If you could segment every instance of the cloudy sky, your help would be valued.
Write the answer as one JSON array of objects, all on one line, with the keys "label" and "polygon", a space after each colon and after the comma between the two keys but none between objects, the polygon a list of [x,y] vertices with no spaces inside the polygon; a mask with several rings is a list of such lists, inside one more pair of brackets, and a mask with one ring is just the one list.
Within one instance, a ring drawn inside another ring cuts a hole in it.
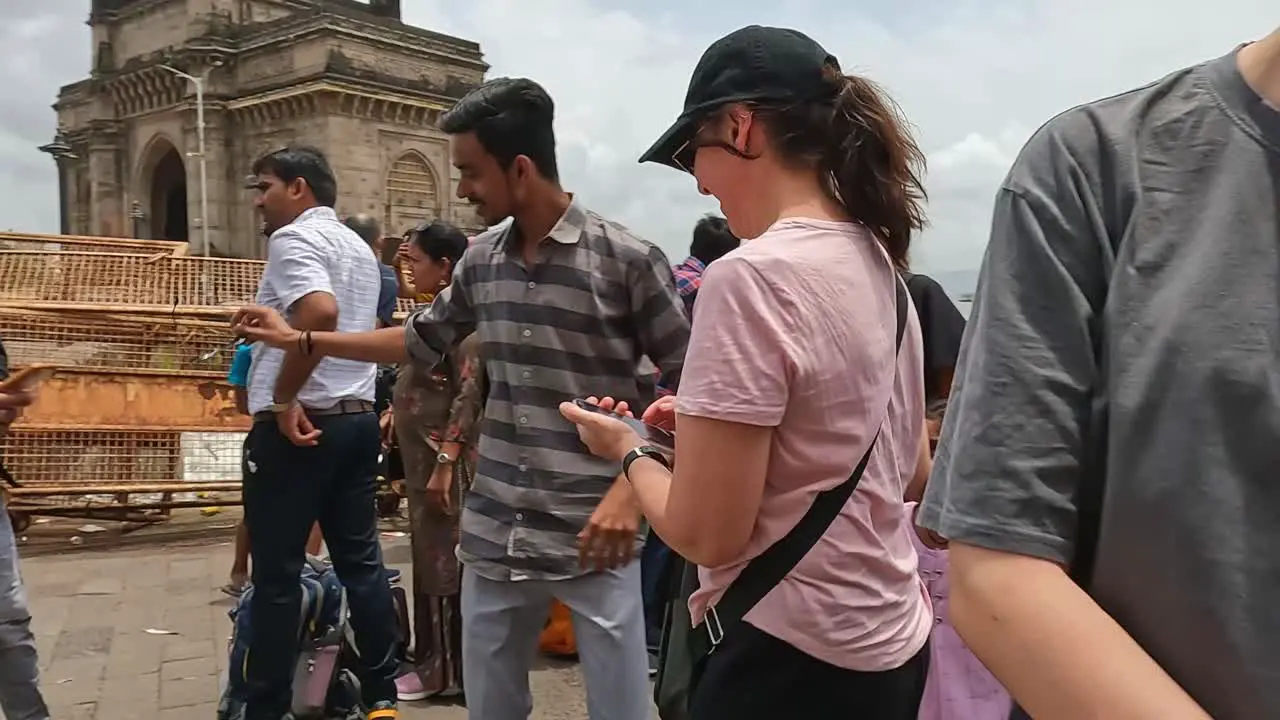
[{"label": "cloudy sky", "polygon": [[[495,75],[524,75],[543,83],[557,101],[561,163],[566,185],[593,207],[663,246],[674,259],[683,258],[692,224],[701,214],[716,210],[715,201],[699,196],[690,178],[662,167],[637,165],[635,159],[679,111],[690,72],[706,45],[732,29],[754,22],[803,29],[839,57],[846,70],[864,73],[885,85],[901,104],[929,158],[930,228],[917,242],[912,257],[917,269],[959,278],[979,264],[993,193],[1023,141],[1047,118],[1072,105],[1139,85],[1179,67],[1228,52],[1235,44],[1262,36],[1280,24],[1276,0],[857,0],[536,0],[403,0],[405,21],[480,42]],[[0,167],[0,227],[47,232],[57,231],[56,180],[51,160],[34,149],[52,136],[55,123],[50,106],[59,85],[85,76],[91,60],[87,26],[88,0],[45,0],[35,3],[0,0]]]}]

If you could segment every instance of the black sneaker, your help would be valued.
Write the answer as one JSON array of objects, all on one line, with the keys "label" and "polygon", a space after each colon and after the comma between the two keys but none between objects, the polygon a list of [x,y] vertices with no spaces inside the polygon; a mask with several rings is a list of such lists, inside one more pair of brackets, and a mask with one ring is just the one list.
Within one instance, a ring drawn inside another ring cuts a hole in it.
[{"label": "black sneaker", "polygon": [[375,704],[368,712],[365,716],[367,720],[400,720],[400,716],[394,702],[384,701]]},{"label": "black sneaker", "polygon": [[650,652],[648,655],[648,674],[650,678],[656,677],[660,667],[660,659],[657,653]]}]

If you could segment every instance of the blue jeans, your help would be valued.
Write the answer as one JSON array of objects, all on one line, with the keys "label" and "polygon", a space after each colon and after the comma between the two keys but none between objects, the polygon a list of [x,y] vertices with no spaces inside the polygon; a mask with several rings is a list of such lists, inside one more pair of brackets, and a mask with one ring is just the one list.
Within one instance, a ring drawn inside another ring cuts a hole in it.
[{"label": "blue jeans", "polygon": [[20,575],[17,548],[11,523],[4,505],[0,501],[0,709],[8,720],[49,720],[50,714],[38,687],[38,665],[35,641],[30,628],[31,619],[25,589]]},{"label": "blue jeans", "polygon": [[670,586],[669,570],[671,563],[672,552],[651,529],[641,554],[642,593],[646,626],[646,643],[650,653],[657,654],[661,643],[662,628]]}]

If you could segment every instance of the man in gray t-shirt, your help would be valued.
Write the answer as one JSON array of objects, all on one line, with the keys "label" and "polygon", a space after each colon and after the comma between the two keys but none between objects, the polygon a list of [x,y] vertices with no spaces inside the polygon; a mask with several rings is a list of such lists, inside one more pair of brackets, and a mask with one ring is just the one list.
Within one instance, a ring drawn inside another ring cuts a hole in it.
[{"label": "man in gray t-shirt", "polygon": [[[934,467],[918,523],[952,540],[952,620],[971,646],[1035,718],[1213,718],[1235,720],[1280,717],[1280,358],[1280,112],[1280,39],[1279,30],[1266,39],[1134,91],[1071,110],[1048,123],[1029,141],[997,196],[992,232]],[[1067,568],[1088,588],[1088,598],[1069,580]]]}]

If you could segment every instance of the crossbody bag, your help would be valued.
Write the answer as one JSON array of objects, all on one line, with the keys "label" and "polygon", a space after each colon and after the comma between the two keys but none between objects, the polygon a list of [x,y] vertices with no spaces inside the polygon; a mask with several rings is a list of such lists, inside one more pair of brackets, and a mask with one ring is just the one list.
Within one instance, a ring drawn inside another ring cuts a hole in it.
[{"label": "crossbody bag", "polygon": [[[706,614],[701,624],[693,627],[688,607],[689,596],[698,588],[697,566],[674,556],[672,572],[679,585],[666,609],[660,652],[661,661],[654,692],[661,720],[690,720],[689,704],[707,659],[721,642],[741,624],[745,615],[790,573],[826,532],[854,492],[865,470],[878,438],[878,431],[847,480],[834,488],[818,493],[811,506],[793,529],[750,562]],[[902,282],[895,275],[897,325],[895,357],[901,348],[908,317],[909,298]]]}]

